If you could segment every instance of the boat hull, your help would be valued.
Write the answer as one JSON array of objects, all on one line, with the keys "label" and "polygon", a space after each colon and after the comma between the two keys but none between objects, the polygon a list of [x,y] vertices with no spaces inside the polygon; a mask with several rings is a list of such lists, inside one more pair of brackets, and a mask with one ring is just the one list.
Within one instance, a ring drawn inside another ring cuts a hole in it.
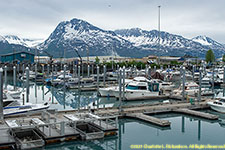
[{"label": "boat hull", "polygon": [[223,105],[214,104],[213,102],[209,102],[207,103],[210,107],[210,108],[218,112],[225,113],[225,106]]},{"label": "boat hull", "polygon": [[126,91],[125,94],[125,99],[128,100],[137,100],[146,99],[157,98],[155,97],[159,96],[159,92],[154,92],[148,91],[142,90],[144,91]]}]

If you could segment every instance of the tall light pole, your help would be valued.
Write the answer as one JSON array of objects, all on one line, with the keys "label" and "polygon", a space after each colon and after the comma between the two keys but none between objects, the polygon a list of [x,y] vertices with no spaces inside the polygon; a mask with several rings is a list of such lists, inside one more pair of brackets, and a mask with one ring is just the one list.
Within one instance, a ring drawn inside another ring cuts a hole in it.
[{"label": "tall light pole", "polygon": [[[161,6],[159,4],[158,9],[158,52],[160,52],[160,10]],[[160,55],[159,57],[159,61],[158,64],[160,61]]]},{"label": "tall light pole", "polygon": [[158,42],[159,46],[158,44],[159,47],[158,47],[160,51],[160,10],[161,6],[159,4],[158,9],[158,40],[159,38]]}]

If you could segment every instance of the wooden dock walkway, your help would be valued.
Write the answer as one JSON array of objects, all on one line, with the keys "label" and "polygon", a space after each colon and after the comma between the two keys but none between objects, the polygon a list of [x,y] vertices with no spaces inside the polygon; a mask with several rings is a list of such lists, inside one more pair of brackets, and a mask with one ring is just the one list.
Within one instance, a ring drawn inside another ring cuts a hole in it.
[{"label": "wooden dock walkway", "polygon": [[[117,133],[118,117],[128,117],[141,120],[145,122],[156,126],[165,127],[170,127],[171,123],[167,120],[163,120],[149,115],[161,113],[180,113],[190,115],[197,117],[204,118],[210,120],[214,120],[218,119],[218,116],[202,112],[197,111],[195,110],[209,108],[206,101],[196,102],[192,104],[185,101],[182,102],[175,102],[151,104],[145,104],[133,106],[122,106],[122,109],[116,108],[101,108],[97,110],[93,111],[95,113],[90,113],[88,109],[78,110],[59,111],[55,112],[50,110],[46,111],[38,112],[24,115],[10,116],[5,117],[5,123],[0,125],[0,134],[6,138],[0,138],[0,148],[9,145],[15,145],[15,139],[9,133],[10,130],[14,128],[22,128],[28,126],[30,126],[38,130],[46,144],[53,142],[63,141],[67,140],[74,140],[78,138],[81,134],[76,127],[77,123],[85,123],[89,126],[96,127],[101,130],[95,134],[100,133],[104,136],[110,135],[114,135]],[[6,124],[7,120],[9,122],[11,119],[11,127]],[[91,137],[92,139],[92,134],[87,133],[87,138]],[[19,126],[13,126],[17,124]]]},{"label": "wooden dock walkway", "polygon": [[158,119],[158,118],[143,114],[144,113],[135,113],[131,114],[127,114],[124,116],[137,119],[150,123],[165,127],[168,126],[170,126],[171,122],[167,121],[169,120],[164,120]]},{"label": "wooden dock walkway", "polygon": [[210,107],[207,105],[207,101],[203,101],[198,103],[196,102],[194,105],[186,102],[175,102],[169,103],[151,104],[146,104],[138,106],[134,106],[122,107],[122,111],[120,112],[121,111],[117,108],[114,108],[100,109],[97,111],[95,112],[98,114],[105,114],[109,113],[112,114],[121,115],[131,113],[149,113],[166,112],[172,111],[177,109],[181,109],[184,108],[193,110],[200,109],[205,109]]},{"label": "wooden dock walkway", "polygon": [[213,120],[217,120],[219,117],[216,115],[211,114],[203,112],[196,111],[188,109],[183,109],[185,108],[181,109],[173,110],[174,112],[179,113],[190,115],[203,118]]},{"label": "wooden dock walkway", "polygon": [[0,136],[1,134],[0,143],[0,149],[7,149],[11,148],[11,146],[15,145],[16,142],[15,141],[13,137],[9,135],[9,133],[7,127],[8,127],[6,123],[1,122],[0,125]]}]

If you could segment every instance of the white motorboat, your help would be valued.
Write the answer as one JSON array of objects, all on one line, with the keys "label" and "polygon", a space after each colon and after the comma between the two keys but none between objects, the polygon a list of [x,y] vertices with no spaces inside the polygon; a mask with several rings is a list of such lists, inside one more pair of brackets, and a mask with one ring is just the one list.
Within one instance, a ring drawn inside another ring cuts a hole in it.
[{"label": "white motorboat", "polygon": [[[119,91],[119,86],[114,86],[110,87],[104,88],[99,88],[99,92],[100,96],[105,97],[114,97],[114,91],[118,91],[117,92]],[[129,79],[125,79],[125,85],[130,82],[134,80]]]},{"label": "white motorboat", "polygon": [[117,86],[113,86],[111,87],[103,88],[99,88],[99,92],[100,96],[105,97],[113,97],[114,96],[113,91],[118,90],[119,87]]},{"label": "white motorboat", "polygon": [[[193,82],[186,82],[185,85],[185,95],[191,96],[195,96],[198,92],[199,88],[199,85],[197,83]],[[179,88],[174,90],[173,91],[171,94],[172,95],[182,95],[182,91],[183,85],[181,84]]]},{"label": "white motorboat", "polygon": [[22,89],[17,89],[15,90],[6,90],[2,91],[7,95],[9,95],[13,98],[16,98],[17,99],[18,97],[19,99],[22,92]]},{"label": "white motorboat", "polygon": [[175,87],[175,85],[171,82],[166,82],[159,79],[152,79],[152,81],[155,81],[159,83],[159,89],[163,91],[170,91],[174,89]]},{"label": "white motorboat", "polygon": [[63,74],[59,75],[56,79],[50,80],[49,83],[50,81],[53,86],[62,85],[64,81],[65,80],[66,82],[73,77],[72,76],[72,75],[67,73],[66,75],[65,73],[65,77],[64,79],[64,75]]},{"label": "white motorboat", "polygon": [[[94,78],[83,78],[81,79],[80,80],[80,88],[86,89],[89,88],[96,88],[97,86],[94,81]],[[79,85],[78,86],[79,82],[78,78],[71,78],[67,81],[66,86],[66,88],[73,89],[78,89]]]},{"label": "white motorboat", "polygon": [[205,78],[202,78],[201,85],[203,88],[210,88],[211,86],[211,79],[207,77],[203,77]]},{"label": "white motorboat", "polygon": [[212,109],[219,112],[224,113],[225,113],[225,97],[222,97],[220,100],[212,101],[206,103],[210,106],[211,110]]},{"label": "white motorboat", "polygon": [[[29,80],[34,80],[35,78],[35,72],[31,71],[29,71]],[[23,76],[21,76],[22,81],[23,80],[26,80],[26,74],[25,72]]]},{"label": "white motorboat", "polygon": [[8,100],[8,99],[3,101],[3,114],[6,116],[10,115],[14,115],[23,113],[27,113],[28,112],[41,110],[49,108],[50,105],[47,103],[41,104],[37,104],[25,103],[24,106],[20,100],[14,100],[16,99]]},{"label": "white motorboat", "polygon": [[[125,90],[124,96],[126,100],[134,100],[145,99],[149,99],[157,97],[159,94],[159,83],[155,81],[151,81],[144,77],[135,77],[133,81],[128,83]],[[119,98],[119,90],[115,90],[117,91],[113,91],[115,97],[118,98]]]},{"label": "white motorboat", "polygon": [[149,99],[155,97],[157,97],[159,94],[159,83],[155,82],[142,82],[132,81],[134,82],[130,82],[127,86],[125,91],[125,95],[124,95],[126,100],[132,100],[145,99]]},{"label": "white motorboat", "polygon": [[118,73],[116,72],[107,72],[106,74],[107,78],[105,78],[109,81],[117,81],[118,79]]}]

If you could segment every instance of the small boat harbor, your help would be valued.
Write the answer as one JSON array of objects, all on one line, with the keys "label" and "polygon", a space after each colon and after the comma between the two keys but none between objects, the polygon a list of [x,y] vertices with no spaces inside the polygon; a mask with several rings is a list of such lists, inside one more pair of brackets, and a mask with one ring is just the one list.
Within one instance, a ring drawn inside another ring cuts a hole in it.
[{"label": "small boat harbor", "polygon": [[[56,143],[72,141],[89,141],[99,139],[103,139],[107,137],[120,136],[119,127],[118,123],[120,119],[129,118],[135,119],[162,128],[170,127],[172,123],[168,120],[159,118],[155,115],[162,114],[172,114],[170,113],[182,114],[208,120],[219,120],[219,115],[209,113],[201,110],[213,109],[212,110],[220,113],[225,111],[225,99],[221,98],[225,95],[225,90],[222,88],[222,97],[216,97],[215,87],[224,88],[225,82],[225,69],[221,66],[206,67],[206,65],[197,66],[188,64],[183,66],[153,66],[148,65],[138,68],[135,66],[122,66],[90,65],[63,64],[59,65],[40,65],[36,64],[10,65],[12,64],[4,65],[0,68],[0,133],[2,136],[0,139],[0,149],[24,149],[39,148]],[[54,105],[66,105],[69,100],[68,92],[78,98],[74,101],[70,101],[75,105],[70,109],[59,109]],[[85,92],[94,92],[97,99],[93,100],[93,96],[88,96],[88,100],[82,101],[80,99]],[[34,103],[33,97],[39,97],[42,93],[43,100],[38,103]],[[44,98],[48,93],[52,93],[52,97],[47,100]],[[43,92],[37,92],[37,85],[41,85]],[[106,104],[112,99],[118,105],[110,104]],[[49,87],[49,91],[44,91],[44,86]],[[60,98],[57,104],[54,102],[56,98]],[[31,94],[32,90],[36,91],[34,95]],[[31,87],[35,84],[35,88]]]}]

